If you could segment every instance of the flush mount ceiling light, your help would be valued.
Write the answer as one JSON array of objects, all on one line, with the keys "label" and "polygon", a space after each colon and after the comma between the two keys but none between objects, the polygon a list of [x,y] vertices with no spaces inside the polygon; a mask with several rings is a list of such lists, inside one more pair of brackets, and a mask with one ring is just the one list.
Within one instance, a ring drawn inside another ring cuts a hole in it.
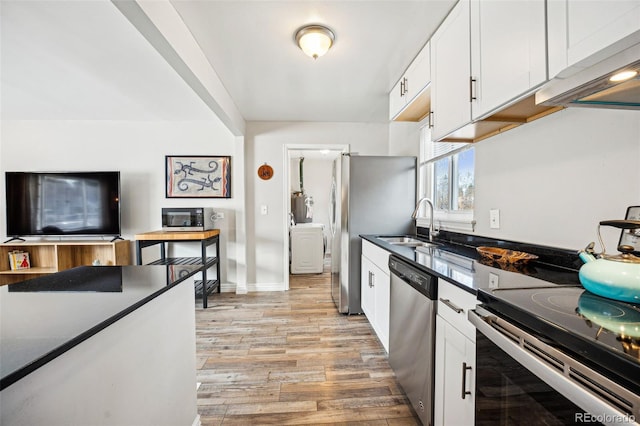
[{"label": "flush mount ceiling light", "polygon": [[297,44],[304,53],[315,59],[326,54],[335,40],[335,34],[328,28],[321,25],[310,25],[299,28],[294,36]]}]

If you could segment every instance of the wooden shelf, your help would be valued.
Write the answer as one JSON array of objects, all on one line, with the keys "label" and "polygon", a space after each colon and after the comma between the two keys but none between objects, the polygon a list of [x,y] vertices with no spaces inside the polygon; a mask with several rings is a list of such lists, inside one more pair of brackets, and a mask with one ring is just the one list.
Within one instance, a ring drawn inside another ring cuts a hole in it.
[{"label": "wooden shelf", "polygon": [[49,274],[53,273],[58,272],[55,268],[51,267],[32,267],[27,269],[13,270],[6,270],[0,271],[0,275],[19,275],[40,274]]},{"label": "wooden shelf", "polygon": [[[35,241],[13,242],[0,244],[0,285],[8,284],[51,274],[78,266],[91,266],[95,260],[99,261],[101,265],[131,265],[131,245],[129,240],[105,241],[78,241]],[[14,270],[10,269],[8,253],[14,250],[21,250],[29,253],[31,267],[27,269]]]}]

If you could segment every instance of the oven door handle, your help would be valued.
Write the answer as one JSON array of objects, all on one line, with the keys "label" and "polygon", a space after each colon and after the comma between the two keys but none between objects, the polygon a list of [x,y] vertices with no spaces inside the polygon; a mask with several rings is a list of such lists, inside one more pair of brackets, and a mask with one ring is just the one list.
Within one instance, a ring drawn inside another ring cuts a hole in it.
[{"label": "oven door handle", "polygon": [[[640,397],[561,352],[521,329],[487,311],[480,306],[468,311],[468,318],[477,330],[510,356],[546,383],[586,412],[604,418],[606,424],[619,424],[621,419],[633,420],[630,415],[640,420]],[[605,397],[616,402],[617,407],[605,401]],[[589,380],[579,380],[581,376],[593,380],[592,384]],[[593,384],[600,383],[605,389]],[[603,396],[598,398],[597,393]]]}]

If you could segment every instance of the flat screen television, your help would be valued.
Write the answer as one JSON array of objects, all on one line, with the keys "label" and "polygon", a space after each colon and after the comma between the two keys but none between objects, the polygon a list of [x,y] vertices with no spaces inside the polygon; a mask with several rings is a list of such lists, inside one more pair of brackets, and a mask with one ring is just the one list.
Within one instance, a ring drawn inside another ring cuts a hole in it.
[{"label": "flat screen television", "polygon": [[121,231],[120,214],[120,173],[116,171],[100,171],[96,172],[5,172],[6,192],[6,215],[7,237],[33,236],[119,236]]}]

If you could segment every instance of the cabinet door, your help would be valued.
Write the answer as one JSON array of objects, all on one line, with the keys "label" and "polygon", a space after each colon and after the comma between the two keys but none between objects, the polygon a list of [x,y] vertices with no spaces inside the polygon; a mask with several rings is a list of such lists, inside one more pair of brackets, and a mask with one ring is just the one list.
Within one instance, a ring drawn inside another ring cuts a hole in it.
[{"label": "cabinet door", "polygon": [[375,278],[375,265],[366,257],[362,255],[361,262],[361,306],[364,313],[372,325],[375,320],[374,292]]},{"label": "cabinet door", "polygon": [[389,119],[392,120],[405,106],[407,97],[404,93],[404,82],[405,76],[403,76],[394,87],[389,94]]},{"label": "cabinet door", "polygon": [[390,301],[390,275],[385,274],[382,270],[376,268],[374,291],[375,295],[374,299],[375,313],[375,327],[379,339],[388,353],[389,341],[389,323]]},{"label": "cabinet door", "polygon": [[460,0],[435,33],[431,40],[432,64],[432,93],[433,127],[432,134],[434,140],[439,140],[470,122],[471,118],[470,89],[470,21],[469,0]]},{"label": "cabinet door", "polygon": [[488,0],[480,0],[471,2],[471,28],[472,76],[475,81],[473,89],[472,116],[476,119],[527,93],[547,80],[545,0],[502,1]]},{"label": "cabinet door", "polygon": [[640,30],[638,24],[640,20],[640,2],[636,0],[599,1],[561,0],[548,1],[549,73],[553,78],[567,68],[580,62],[585,61],[581,66],[588,66],[622,50],[640,41]]},{"label": "cabinet door", "polygon": [[436,316],[436,347],[435,370],[434,415],[434,426],[456,425],[461,426],[474,425],[475,393],[475,344],[472,342],[440,316]]},{"label": "cabinet door", "polygon": [[429,83],[431,79],[430,50],[430,45],[428,42],[419,53],[409,67],[406,73],[406,86],[408,103],[411,103],[415,98]]},{"label": "cabinet door", "polygon": [[390,276],[377,266],[367,256],[362,256],[361,265],[361,306],[363,311],[373,328],[378,338],[388,353],[389,339],[389,321],[390,299]]},{"label": "cabinet door", "polygon": [[639,31],[638,23],[640,22],[640,3],[636,0],[622,1],[604,1],[568,1],[567,6],[568,19],[567,38],[568,42],[567,51],[568,65],[571,65],[618,41],[626,36]]}]

